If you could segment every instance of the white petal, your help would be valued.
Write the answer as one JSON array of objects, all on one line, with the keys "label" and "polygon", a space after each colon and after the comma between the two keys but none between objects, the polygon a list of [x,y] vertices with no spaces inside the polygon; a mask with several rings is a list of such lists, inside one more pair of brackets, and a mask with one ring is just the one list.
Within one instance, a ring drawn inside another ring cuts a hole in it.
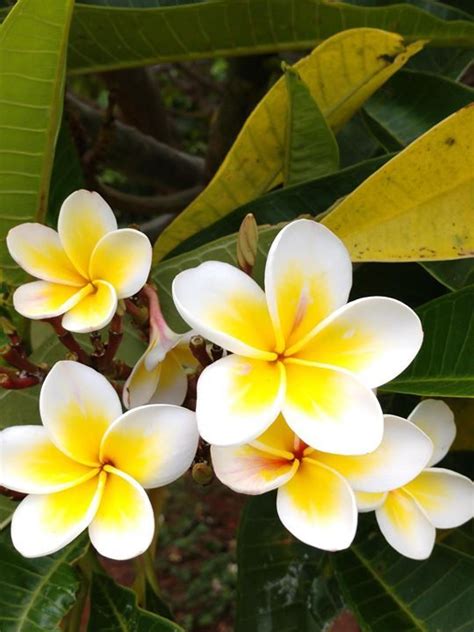
[{"label": "white petal", "polygon": [[211,453],[213,468],[218,479],[224,484],[236,492],[254,495],[264,493],[278,488],[293,477],[298,467],[298,461],[283,458],[256,448],[249,444],[240,446],[226,447],[211,446]]},{"label": "white petal", "polygon": [[145,284],[150,271],[152,256],[152,249],[149,239],[145,234],[133,229],[121,229],[108,233],[102,237],[93,250],[90,261],[89,272],[91,280],[105,280],[114,287],[119,299],[125,298],[136,294]]},{"label": "white petal", "polygon": [[100,443],[105,432],[112,422],[122,414],[119,397],[114,389],[104,376],[91,368],[79,363],[70,361],[60,361],[55,364],[44,381],[40,395],[40,412],[43,423],[55,445],[67,455],[83,464],[94,466],[99,464]]},{"label": "white petal", "polygon": [[328,465],[344,476],[355,490],[369,492],[382,492],[400,487],[417,477],[426,465],[432,453],[432,444],[429,438],[413,424],[406,420],[392,415],[384,415],[384,431],[382,442],[373,452],[358,456],[346,456],[322,453],[318,456],[318,460]]},{"label": "white petal", "polygon": [[134,408],[148,403],[151,399],[156,390],[160,375],[161,369],[160,365],[156,366],[150,370],[147,370],[145,361],[149,350],[147,349],[137,362],[124,385],[123,392],[123,402],[126,408]]},{"label": "white petal", "polygon": [[89,528],[89,533],[92,544],[100,554],[111,559],[120,560],[131,559],[141,554],[150,546],[154,532],[154,516],[151,504],[146,493],[140,485],[129,476],[122,472],[110,467],[99,509]]},{"label": "white petal", "polygon": [[434,526],[438,528],[451,528],[459,526],[474,517],[474,487],[470,479],[458,473],[442,468],[430,468],[425,470],[414,480],[404,487],[416,500]]},{"label": "white petal", "polygon": [[94,281],[95,290],[86,296],[63,316],[62,322],[62,326],[69,331],[80,333],[86,333],[98,330],[109,324],[113,317],[117,309],[118,302],[116,292],[112,285],[104,281]]},{"label": "white petal", "polygon": [[112,425],[104,436],[101,448],[101,460],[112,464],[116,468],[128,474],[142,486],[148,488],[163,486],[176,480],[190,467],[196,452],[199,438],[196,424],[195,413],[182,407],[163,404],[155,404],[135,408],[125,413]]},{"label": "white petal", "polygon": [[352,267],[348,252],[341,240],[328,229],[312,220],[301,219],[293,222],[281,230],[273,242],[268,255],[265,272],[265,288],[268,305],[278,339],[278,352],[301,341],[329,314],[346,303],[352,283]]},{"label": "white petal", "polygon": [[100,239],[106,234],[117,229],[117,223],[112,210],[102,197],[97,193],[84,190],[78,190],[67,197],[61,207],[58,220],[58,231],[61,242],[69,258],[84,277],[89,278],[89,263],[93,250]]},{"label": "white petal", "polygon": [[430,466],[435,464],[442,460],[447,453],[455,438],[456,434],[456,426],[454,420],[454,414],[446,403],[440,400],[428,399],[422,401],[417,405],[408,418],[411,422],[415,424],[429,436],[433,444],[433,453],[428,465]]},{"label": "white petal", "polygon": [[355,495],[358,511],[362,513],[369,512],[374,510],[381,506],[385,501],[387,497],[387,492],[380,492],[376,493],[366,492],[361,492],[355,491]]},{"label": "white petal", "polygon": [[93,291],[93,287],[89,284],[81,288],[65,285],[61,285],[44,281],[34,281],[36,282],[27,283],[17,288],[13,296],[13,302],[15,310],[23,316],[27,318],[34,319],[52,318],[63,314],[74,307],[84,298]]},{"label": "white petal", "polygon": [[380,297],[369,297],[356,300],[339,309],[323,322],[308,342],[297,352],[297,358],[343,368],[352,372],[370,388],[374,388],[388,382],[402,372],[412,361],[421,347],[423,336],[421,322],[413,310],[395,299]]},{"label": "white petal", "polygon": [[274,351],[275,344],[273,331],[263,291],[248,275],[231,265],[225,263],[211,261],[203,263],[197,267],[183,271],[173,280],[173,297],[177,310],[186,322],[201,335],[223,348],[240,355],[264,359],[276,359]]},{"label": "white petal", "polygon": [[402,490],[388,492],[386,502],[376,510],[376,517],[380,529],[389,544],[401,554],[412,559],[421,560],[428,558],[432,551],[435,541],[436,530],[423,511],[412,497]]},{"label": "white petal", "polygon": [[321,451],[339,454],[364,454],[376,449],[382,440],[383,430],[383,414],[375,394],[348,372],[327,367],[305,364],[300,361],[287,360],[285,364],[287,381],[287,389],[285,401],[282,410],[285,419],[296,435],[309,445]]},{"label": "white petal", "polygon": [[150,403],[160,403],[180,405],[184,402],[188,387],[187,375],[184,370],[173,351],[170,351],[162,362],[158,384],[150,400]]},{"label": "white petal", "polygon": [[285,391],[285,375],[281,362],[270,363],[234,355],[230,355],[208,366],[199,377],[197,388],[197,406],[196,411],[199,431],[204,440],[212,444],[224,446],[246,443],[254,439],[268,428],[280,413]]},{"label": "white petal", "polygon": [[31,558],[49,555],[59,550],[71,542],[90,524],[96,513],[99,505],[105,480],[105,475],[101,475],[68,489],[51,494],[27,496],[20,504],[13,515],[11,527],[11,534],[13,545],[24,557]]},{"label": "white petal", "polygon": [[297,538],[307,544],[324,550],[335,551],[349,547],[355,535],[357,523],[357,508],[353,492],[343,477],[329,468],[311,459],[304,459],[294,477],[277,491],[277,509],[280,519],[286,528]]}]

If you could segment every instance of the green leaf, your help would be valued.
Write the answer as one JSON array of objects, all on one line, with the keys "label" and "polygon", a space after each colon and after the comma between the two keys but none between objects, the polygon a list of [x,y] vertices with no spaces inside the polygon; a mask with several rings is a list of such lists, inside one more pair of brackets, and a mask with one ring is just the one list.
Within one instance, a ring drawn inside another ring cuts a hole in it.
[{"label": "green leaf", "polygon": [[61,114],[67,41],[74,0],[49,0],[43,3],[36,0],[19,0],[0,28],[0,122],[0,266],[6,279],[10,281],[21,278],[23,274],[12,261],[7,251],[5,241],[8,230],[19,223],[31,221],[43,221],[46,213],[53,155]]},{"label": "green leaf", "polygon": [[138,607],[136,601],[136,595],[133,591],[118,584],[108,576],[100,574],[93,574],[91,590],[91,610],[88,627],[88,632],[120,632],[184,632],[182,628],[168,619],[146,611]]},{"label": "green leaf", "polygon": [[452,48],[427,48],[422,51],[407,64],[407,68],[428,72],[454,79],[458,79],[473,61],[473,53],[472,48],[465,49],[461,48],[454,49]]},{"label": "green leaf", "polygon": [[319,632],[329,626],[345,607],[334,582],[329,564],[329,555],[294,539],[280,522],[276,510],[276,494],[269,493],[248,500],[242,513],[237,540],[238,584],[237,601],[236,632],[260,632],[264,630],[292,632]]},{"label": "green leaf", "polygon": [[87,536],[81,536],[70,545],[54,555],[33,559],[25,559],[13,549],[11,544],[3,537],[0,546],[1,587],[0,604],[0,631],[5,632],[59,632],[61,621],[73,605],[80,582],[78,577],[71,565],[86,553],[89,543]]},{"label": "green leaf", "polygon": [[[228,215],[184,241],[173,251],[173,255],[190,251],[213,240],[229,234],[231,232],[237,232],[244,217],[249,213],[253,214],[259,224],[284,222],[292,220],[301,215],[306,214],[312,215],[322,213],[339,200],[350,193],[360,184],[393,156],[393,154],[372,159],[344,169],[334,174],[297,185],[287,187],[271,192],[237,208]],[[158,266],[163,266],[165,262],[160,262]]]},{"label": "green leaf", "polygon": [[286,143],[283,170],[283,177],[285,186],[297,184],[307,180],[324,176],[337,171],[339,167],[339,149],[335,138],[325,118],[305,83],[292,67],[284,66],[285,77],[288,94],[288,111],[286,129]]},{"label": "green leaf", "polygon": [[425,263],[421,265],[435,278],[441,283],[452,290],[461,289],[469,285],[474,284],[474,257],[467,258],[453,261],[429,262]]},{"label": "green leaf", "polygon": [[0,496],[0,530],[4,529],[10,522],[13,513],[17,505],[17,503],[11,499],[4,496]]},{"label": "green leaf", "polygon": [[399,148],[405,146],[445,118],[474,101],[474,89],[451,80],[432,74],[411,70],[403,69],[391,78],[364,104],[364,111],[374,121],[392,138]]},{"label": "green leaf", "polygon": [[[282,77],[261,100],[247,120],[221,166],[206,188],[160,235],[154,246],[154,256],[155,262],[170,253],[183,241],[239,207],[271,189],[281,182],[285,153],[285,136],[288,107],[288,97],[284,79]],[[374,29],[357,29],[342,32],[323,42],[312,53],[295,64],[295,68],[308,87],[331,128],[337,132],[371,95],[413,55],[420,50],[423,44],[419,42],[406,46],[398,35]]]},{"label": "green leaf", "polygon": [[473,360],[474,338],[474,285],[462,290],[448,294],[432,301],[417,310],[422,322],[424,333],[424,341],[421,349],[414,361],[404,373],[388,384],[380,390],[428,396],[474,397],[474,365]]},{"label": "green leaf", "polygon": [[474,590],[472,579],[474,575],[474,540],[471,525],[467,525],[448,534],[441,534],[430,558],[424,561],[415,561],[402,557],[388,545],[379,531],[372,516],[360,520],[359,535],[349,551],[336,554],[333,559],[337,570],[337,575],[345,596],[354,609],[363,631],[430,632],[452,631],[467,632],[472,631]]}]

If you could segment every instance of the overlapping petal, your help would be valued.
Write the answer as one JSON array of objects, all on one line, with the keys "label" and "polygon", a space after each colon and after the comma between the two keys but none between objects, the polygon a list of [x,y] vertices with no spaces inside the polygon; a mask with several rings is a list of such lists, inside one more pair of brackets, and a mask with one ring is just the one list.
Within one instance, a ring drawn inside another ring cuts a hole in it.
[{"label": "overlapping petal", "polygon": [[249,442],[265,431],[280,413],[285,393],[285,372],[282,364],[278,362],[268,362],[234,355],[230,355],[208,366],[200,376],[197,388],[197,406],[196,411],[200,435],[211,444],[224,446]]},{"label": "overlapping petal", "polygon": [[62,361],[55,364],[44,381],[40,395],[40,412],[43,423],[56,446],[65,454],[81,463],[95,467],[100,465],[99,456],[100,445],[104,433],[114,420],[121,415],[122,411],[118,395],[106,378],[94,370],[79,363],[67,361]]},{"label": "overlapping petal", "polygon": [[149,239],[145,234],[133,229],[119,229],[104,235],[96,245],[91,255],[89,267],[89,276],[92,281],[97,279],[105,281],[114,287],[119,299],[131,296],[139,291],[145,284],[150,271],[152,255],[152,249]]},{"label": "overlapping petal", "polygon": [[61,452],[52,442],[45,428],[41,426],[25,426],[7,427],[0,435],[0,453],[1,457],[0,478],[0,484],[8,489],[27,494],[46,494],[63,490],[78,484],[96,475],[98,470],[83,465],[71,459]]},{"label": "overlapping petal", "polygon": [[403,488],[415,499],[435,528],[450,528],[458,526],[471,519],[474,514],[474,486],[468,478],[455,472],[441,468],[430,468],[423,471],[418,477]]},{"label": "overlapping petal", "polygon": [[14,547],[26,558],[45,556],[55,552],[67,545],[89,526],[96,513],[100,503],[106,475],[103,473],[87,481],[68,489],[51,494],[34,494],[26,497],[20,504],[13,515],[11,527],[11,535]]},{"label": "overlapping petal", "polygon": [[173,350],[167,354],[160,367],[160,375],[158,383],[154,393],[148,403],[160,403],[181,405],[185,398],[188,386],[187,376],[184,369],[178,360],[174,352]]},{"label": "overlapping petal", "polygon": [[56,231],[43,225],[35,223],[24,223],[11,229],[7,236],[7,244],[10,254],[17,264],[34,277],[54,283],[80,287],[86,283],[86,275],[81,275],[67,256]]},{"label": "overlapping petal", "polygon": [[302,359],[343,368],[353,373],[369,387],[374,388],[391,380],[404,370],[413,359],[421,347],[423,334],[420,320],[413,310],[395,299],[380,297],[367,297],[351,302],[332,314],[314,333],[310,340],[295,355]]},{"label": "overlapping petal", "polygon": [[153,509],[146,493],[141,486],[128,475],[113,468],[108,467],[107,478],[99,509],[89,527],[89,533],[92,544],[100,554],[112,559],[121,560],[133,558],[143,553],[149,546],[152,540],[154,532],[154,520]]},{"label": "overlapping petal", "polygon": [[357,506],[359,512],[367,512],[372,511],[376,509],[382,505],[385,501],[387,497],[387,492],[363,492],[355,491],[355,495]]},{"label": "overlapping petal", "polygon": [[436,533],[433,525],[428,518],[426,514],[412,496],[404,490],[401,489],[389,492],[385,501],[376,511],[376,518],[380,529],[390,545],[401,554],[414,559],[420,560],[428,558],[432,551],[434,545]]},{"label": "overlapping petal", "polygon": [[189,468],[195,455],[198,443],[198,434],[195,413],[184,408],[162,404],[156,404],[135,408],[127,412],[114,422],[103,437],[100,453],[102,463],[109,463],[119,470],[129,475],[143,487],[148,488],[163,486],[175,480]]},{"label": "overlapping petal", "polygon": [[315,327],[321,321],[332,312],[346,303],[352,283],[352,267],[348,251],[338,237],[325,227],[311,220],[297,220],[281,230],[273,242],[268,255],[265,272],[265,290],[269,309],[277,338],[277,350],[281,352],[304,339]]},{"label": "overlapping petal", "polygon": [[74,307],[90,294],[94,291],[93,285],[88,284],[81,288],[75,286],[63,285],[45,281],[34,281],[20,286],[16,290],[13,296],[13,302],[15,310],[26,318],[35,319],[52,318],[63,314]]},{"label": "overlapping petal", "polygon": [[270,453],[247,444],[241,446],[223,447],[211,446],[211,453],[214,472],[221,482],[236,492],[254,495],[264,493],[278,488],[293,477],[299,466],[299,461],[280,455]]},{"label": "overlapping petal", "polygon": [[430,439],[413,424],[406,420],[392,415],[384,415],[384,431],[382,441],[374,451],[368,454],[356,456],[343,456],[320,452],[317,456],[318,461],[322,462],[334,469],[344,476],[355,490],[369,492],[382,492],[401,487],[416,477],[426,465],[432,453],[432,444]]},{"label": "overlapping petal", "polygon": [[444,458],[453,442],[456,435],[456,427],[453,413],[447,404],[440,400],[427,399],[420,402],[411,413],[408,418],[411,422],[415,424],[429,436],[433,444],[433,453],[428,465],[434,465]]},{"label": "overlapping petal", "polygon": [[372,391],[361,383],[349,372],[322,366],[315,366],[299,360],[285,360],[287,385],[285,401],[282,410],[285,419],[294,432],[309,445],[319,450],[339,454],[364,454],[376,449],[382,440],[383,430],[383,414],[377,399]]},{"label": "overlapping petal", "polygon": [[173,296],[175,304],[181,316],[198,333],[213,342],[234,353],[249,357],[272,360],[276,358],[274,334],[264,294],[261,288],[247,275],[235,267],[225,263],[212,261],[203,263],[197,267],[182,272],[173,280]]},{"label": "overlapping petal", "polygon": [[80,333],[86,333],[101,329],[107,325],[112,319],[116,311],[118,302],[117,295],[113,286],[104,281],[94,281],[94,290],[89,293],[65,314],[62,320],[62,324],[64,328],[70,331]]},{"label": "overlapping petal", "polygon": [[78,190],[68,196],[61,206],[58,221],[58,228],[59,238],[68,257],[75,267],[84,277],[89,278],[89,263],[93,250],[100,239],[106,234],[117,229],[117,223],[113,211],[106,202],[98,193],[84,190]]},{"label": "overlapping petal", "polygon": [[148,370],[145,361],[150,348],[148,348],[136,363],[130,375],[125,382],[123,390],[123,402],[126,408],[133,408],[147,404],[151,399],[156,390],[160,378],[161,366],[159,365]]},{"label": "overlapping petal", "polygon": [[357,508],[353,492],[345,479],[332,469],[309,458],[304,458],[297,472],[288,483],[279,488],[277,495],[277,509],[280,519],[286,528],[301,541],[318,548],[335,551],[347,548],[351,543],[355,535],[357,522]]},{"label": "overlapping petal", "polygon": [[291,429],[286,422],[283,416],[279,415],[278,417],[267,430],[256,438],[252,443],[253,446],[262,450],[287,458],[292,458],[294,453],[295,449],[301,447],[300,440]]}]

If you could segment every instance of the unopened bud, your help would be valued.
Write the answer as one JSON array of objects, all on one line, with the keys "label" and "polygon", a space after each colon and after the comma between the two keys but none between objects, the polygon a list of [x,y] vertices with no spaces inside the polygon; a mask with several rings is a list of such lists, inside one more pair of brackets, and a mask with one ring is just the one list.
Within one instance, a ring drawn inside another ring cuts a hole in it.
[{"label": "unopened bud", "polygon": [[251,275],[256,261],[258,242],[258,227],[254,215],[250,213],[245,216],[240,226],[237,241],[237,261],[241,270],[250,275]]},{"label": "unopened bud", "polygon": [[208,463],[204,462],[200,462],[194,464],[192,468],[192,477],[194,481],[198,484],[203,486],[208,485],[212,481],[213,477],[213,472],[212,468]]},{"label": "unopened bud", "polygon": [[212,359],[207,352],[205,339],[199,335],[195,335],[190,338],[189,347],[193,355],[200,364],[204,368],[212,363]]}]

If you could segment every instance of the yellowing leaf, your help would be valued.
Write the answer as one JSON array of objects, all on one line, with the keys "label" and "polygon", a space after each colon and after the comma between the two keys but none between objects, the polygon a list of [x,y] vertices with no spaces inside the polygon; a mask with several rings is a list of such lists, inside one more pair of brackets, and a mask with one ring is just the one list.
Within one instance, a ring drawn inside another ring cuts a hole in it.
[{"label": "yellowing leaf", "polygon": [[452,259],[474,255],[474,107],[467,106],[439,123],[378,170],[342,201],[322,222],[344,241],[354,261],[407,261]]},{"label": "yellowing leaf", "polygon": [[[282,77],[261,101],[249,117],[219,170],[201,195],[162,233],[155,245],[155,260],[159,260],[184,240],[226,215],[239,206],[257,197],[281,181],[284,156],[288,101],[286,85]],[[402,37],[396,34],[374,29],[362,28],[344,31],[326,40],[308,56],[298,62],[294,67],[310,90],[322,113],[334,131],[339,130],[369,96],[403,65],[410,57],[421,49],[423,44],[419,42],[405,46]]]}]

